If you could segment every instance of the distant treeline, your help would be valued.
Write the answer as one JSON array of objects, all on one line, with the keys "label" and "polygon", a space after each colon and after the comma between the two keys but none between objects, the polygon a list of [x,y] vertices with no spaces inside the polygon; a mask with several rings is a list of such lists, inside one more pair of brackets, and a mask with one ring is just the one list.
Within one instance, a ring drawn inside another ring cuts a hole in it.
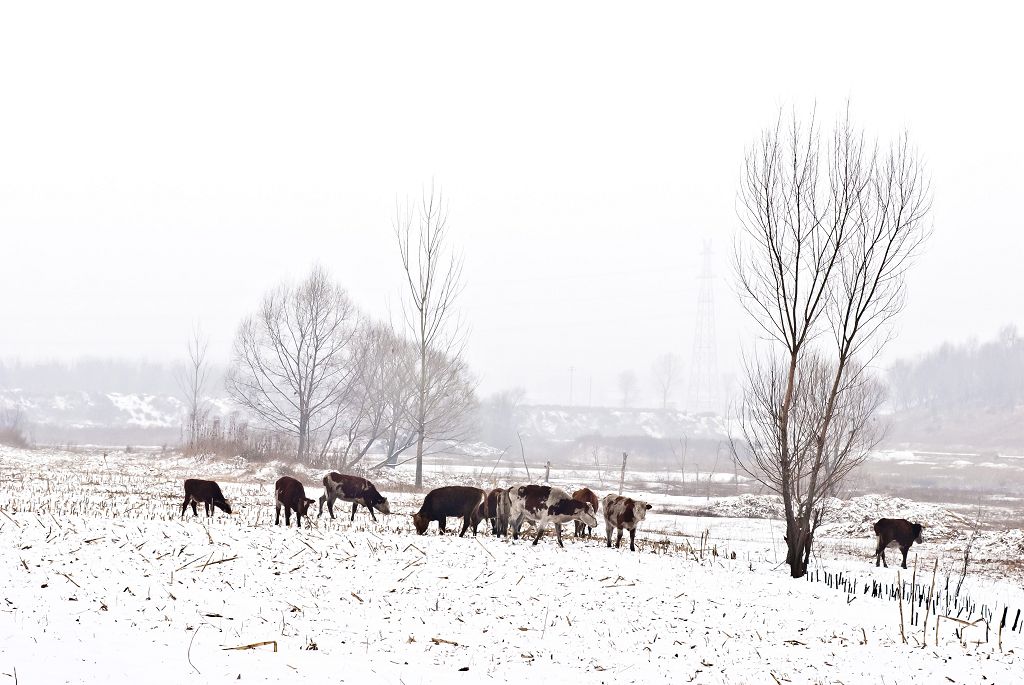
[{"label": "distant treeline", "polygon": [[910,360],[899,360],[890,367],[888,374],[892,403],[897,410],[919,408],[942,409],[975,408],[997,410],[1008,410],[1024,404],[1024,340],[1013,325],[1002,329],[995,339],[984,342],[973,340],[959,344],[947,342],[918,358]]},{"label": "distant treeline", "polygon": [[[182,392],[176,376],[176,364],[109,358],[83,358],[73,361],[38,361],[32,362],[0,361],[0,389],[19,389],[31,394],[55,394],[76,392],[117,393],[132,393],[158,395],[178,395]],[[220,368],[213,368],[209,387],[216,396],[222,394],[224,370]]]}]

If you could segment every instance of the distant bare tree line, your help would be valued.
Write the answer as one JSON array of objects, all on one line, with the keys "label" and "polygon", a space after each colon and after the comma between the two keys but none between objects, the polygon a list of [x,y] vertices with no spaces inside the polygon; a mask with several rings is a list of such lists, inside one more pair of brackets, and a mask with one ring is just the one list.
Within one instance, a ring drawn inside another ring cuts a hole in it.
[{"label": "distant bare tree line", "polygon": [[[180,386],[174,364],[113,358],[85,357],[71,361],[49,360],[25,361],[0,361],[0,388],[21,388],[36,394],[56,394],[81,392],[168,395],[180,395]],[[217,387],[222,381],[225,370],[223,366],[210,364],[210,387]]]},{"label": "distant bare tree line", "polygon": [[946,342],[918,358],[897,360],[888,370],[887,378],[890,388],[890,401],[895,409],[911,409],[921,407],[937,410],[951,410],[969,408],[1008,410],[1024,404],[1024,340],[1014,325],[1002,329],[994,339],[980,343],[974,340],[959,344]]}]

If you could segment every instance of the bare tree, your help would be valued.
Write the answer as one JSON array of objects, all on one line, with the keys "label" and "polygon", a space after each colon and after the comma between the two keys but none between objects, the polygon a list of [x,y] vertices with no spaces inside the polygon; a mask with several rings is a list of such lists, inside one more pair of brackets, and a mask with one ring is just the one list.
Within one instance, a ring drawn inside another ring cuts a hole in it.
[{"label": "bare tree", "polygon": [[[468,408],[463,402],[451,402],[437,394],[454,390],[445,376],[460,364],[467,331],[456,313],[455,303],[462,290],[462,259],[451,252],[448,242],[447,209],[442,194],[431,187],[429,194],[424,193],[415,209],[410,203],[397,208],[393,226],[408,287],[408,295],[404,308],[405,320],[418,353],[414,423],[416,438],[416,487],[421,487],[424,448],[425,442],[438,438],[435,432],[463,419]],[[438,412],[456,412],[451,415],[443,415]]]},{"label": "bare tree", "polygon": [[621,396],[622,406],[627,407],[631,405],[633,401],[637,385],[637,377],[635,372],[631,370],[625,370],[619,374],[618,380],[618,384]]},{"label": "bare tree", "polygon": [[747,155],[738,201],[742,228],[737,242],[736,268],[742,304],[763,333],[771,352],[747,362],[747,387],[739,417],[744,446],[734,440],[733,453],[744,472],[782,497],[786,520],[787,562],[794,578],[805,574],[815,531],[823,517],[823,500],[864,458],[879,436],[872,418],[881,400],[881,390],[868,371],[870,362],[889,339],[891,320],[903,309],[906,271],[929,233],[925,221],[930,208],[930,189],[924,170],[905,137],[886,149],[866,142],[847,119],[838,123],[824,152],[814,117],[805,128],[795,116],[784,127],[782,116]]},{"label": "bare tree", "polygon": [[358,322],[357,313],[345,290],[331,280],[324,268],[314,267],[306,279],[297,285],[285,283],[267,293],[258,312],[244,321],[236,334],[233,361],[226,380],[227,389],[233,400],[251,413],[266,427],[294,437],[298,444],[298,459],[305,460],[331,442],[337,428],[342,395],[348,390],[353,374],[353,342]]},{"label": "bare tree", "polygon": [[404,382],[409,378],[401,379],[392,373],[396,355],[400,354],[400,341],[389,326],[365,321],[353,339],[352,373],[345,388],[338,398],[336,439],[333,444],[324,444],[321,448],[323,457],[330,457],[331,466],[339,470],[350,469],[362,460],[374,444],[388,432],[389,403],[392,383],[399,379]]},{"label": "bare tree", "polygon": [[210,372],[210,366],[208,360],[208,339],[203,336],[200,327],[195,325],[187,342],[187,358],[183,366],[177,370],[176,378],[185,406],[185,415],[186,451],[191,453],[198,450],[200,439],[210,410],[205,399]]},{"label": "bare tree", "polygon": [[652,375],[655,387],[660,398],[662,409],[667,409],[670,402],[671,395],[679,379],[681,368],[681,364],[678,356],[671,353],[665,353],[657,358],[652,366]]}]

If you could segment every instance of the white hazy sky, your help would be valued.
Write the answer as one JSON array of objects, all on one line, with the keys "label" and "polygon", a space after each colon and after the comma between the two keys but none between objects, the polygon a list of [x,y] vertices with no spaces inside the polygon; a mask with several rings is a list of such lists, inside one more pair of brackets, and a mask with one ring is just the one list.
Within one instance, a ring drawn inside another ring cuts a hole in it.
[{"label": "white hazy sky", "polygon": [[960,4],[954,12],[932,3],[691,4],[581,3],[205,3],[3,3],[0,20],[0,358],[40,359],[88,355],[177,359],[194,320],[209,332],[215,356],[226,360],[237,323],[275,282],[303,274],[315,260],[328,267],[366,310],[384,315],[397,302],[402,282],[390,223],[396,198],[417,194],[433,177],[449,198],[451,234],[466,257],[464,312],[473,329],[468,353],[485,391],[520,385],[537,401],[566,401],[570,366],[577,368],[577,401],[592,378],[595,402],[613,401],[617,373],[633,367],[647,390],[652,359],[669,350],[691,361],[701,240],[711,237],[716,247],[719,359],[724,372],[736,368],[739,351],[752,340],[731,292],[728,256],[736,220],[734,199],[744,150],[782,107],[812,105],[829,121],[849,97],[856,121],[883,137],[907,128],[930,165],[935,193],[935,236],[911,277],[910,301],[888,357],[919,352],[945,339],[991,336],[1004,323],[1024,324],[1024,222],[1019,204],[1024,181],[1024,43],[1013,5]]}]

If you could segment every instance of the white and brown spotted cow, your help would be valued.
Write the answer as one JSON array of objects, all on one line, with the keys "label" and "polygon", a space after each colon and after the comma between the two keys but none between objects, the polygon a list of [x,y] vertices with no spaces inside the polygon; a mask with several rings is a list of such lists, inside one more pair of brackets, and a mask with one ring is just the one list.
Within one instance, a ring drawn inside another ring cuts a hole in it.
[{"label": "white and brown spotted cow", "polygon": [[620,545],[624,529],[629,530],[630,536],[630,550],[635,552],[635,535],[638,524],[643,521],[648,510],[652,508],[650,504],[619,495],[607,494],[603,500],[603,511],[606,527],[607,546],[611,548],[612,531],[617,530],[616,548]]},{"label": "white and brown spotted cow", "polygon": [[373,483],[362,477],[331,472],[323,478],[325,493],[319,499],[319,509],[318,518],[322,515],[325,501],[331,518],[335,518],[333,508],[335,501],[352,502],[352,512],[350,520],[354,520],[355,514],[359,505],[363,505],[369,512],[375,522],[374,508],[384,514],[390,514],[389,501],[379,493]]},{"label": "white and brown spotted cow", "polygon": [[510,517],[512,523],[514,539],[518,539],[523,520],[535,521],[537,525],[537,534],[532,544],[537,545],[548,523],[554,523],[559,546],[564,547],[562,540],[562,524],[574,520],[594,528],[597,524],[596,513],[590,504],[572,499],[565,490],[555,487],[530,484],[509,488],[511,508]]}]

